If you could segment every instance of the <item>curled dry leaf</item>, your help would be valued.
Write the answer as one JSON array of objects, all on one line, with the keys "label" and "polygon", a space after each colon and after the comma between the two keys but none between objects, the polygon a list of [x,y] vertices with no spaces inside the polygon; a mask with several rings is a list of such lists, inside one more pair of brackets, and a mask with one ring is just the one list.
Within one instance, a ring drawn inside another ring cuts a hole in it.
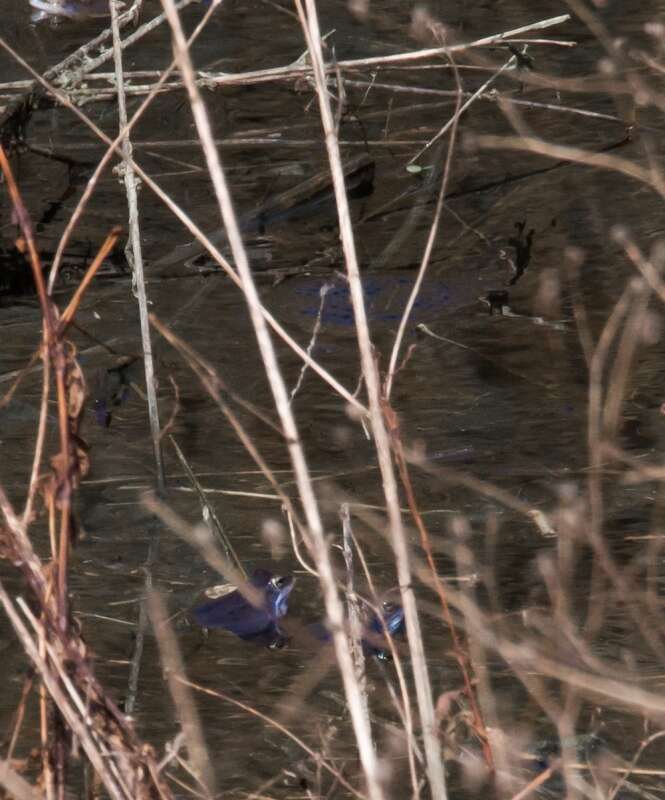
[{"label": "curled dry leaf", "polygon": [[80,424],[83,412],[85,400],[87,395],[85,379],[82,371],[76,359],[76,349],[71,342],[65,343],[66,353],[66,384],[68,411],[68,415],[71,420],[76,422],[76,433]]},{"label": "curled dry leaf", "polygon": [[68,490],[78,487],[82,478],[88,473],[90,466],[87,444],[80,434],[87,393],[85,378],[76,358],[77,351],[73,344],[66,342],[64,347],[65,355],[65,401],[67,412],[68,439],[69,451],[66,456],[61,450],[49,460],[54,473],[48,477],[43,491],[46,496],[53,496],[57,506],[61,507],[65,486]]},{"label": "curled dry leaf", "polygon": [[437,720],[439,724],[451,716],[451,711],[460,694],[460,690],[452,690],[442,693],[437,699],[435,711]]}]

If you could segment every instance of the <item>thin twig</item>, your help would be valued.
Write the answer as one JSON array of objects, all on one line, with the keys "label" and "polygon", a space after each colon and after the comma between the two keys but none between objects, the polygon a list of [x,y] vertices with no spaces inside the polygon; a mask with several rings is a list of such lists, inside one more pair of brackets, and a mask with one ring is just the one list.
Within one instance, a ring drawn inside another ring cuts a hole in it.
[{"label": "thin twig", "polygon": [[492,149],[501,149],[540,154],[556,160],[578,163],[587,166],[610,170],[627,176],[647,185],[665,199],[665,193],[654,179],[652,171],[626,159],[615,156],[602,152],[592,152],[576,147],[554,144],[534,137],[479,135],[469,137],[469,142],[480,147]]},{"label": "thin twig", "polygon": [[[156,472],[158,493],[165,494],[166,483],[161,445],[161,430],[156,392],[156,385],[150,327],[148,316],[148,302],[144,275],[137,194],[137,180],[132,163],[132,145],[128,132],[122,140],[123,164],[124,181],[129,211],[129,241],[126,251],[132,269],[133,279],[139,308],[140,324],[149,418]],[[110,4],[114,57],[118,98],[119,126],[121,130],[127,129],[128,123],[124,90],[123,66],[117,8],[113,0]]]},{"label": "thin twig", "polygon": [[367,680],[365,666],[365,658],[362,643],[362,619],[360,606],[355,590],[353,558],[353,537],[348,503],[343,503],[340,510],[340,516],[342,524],[342,549],[346,570],[346,595],[349,623],[350,639],[357,677],[366,714],[369,715],[369,703],[367,693]]},{"label": "thin twig", "polygon": [[101,266],[103,262],[113,249],[121,232],[121,228],[117,225],[111,231],[88,268],[85,274],[76,289],[74,295],[60,317],[58,329],[59,335],[62,335],[73,319],[80,304],[83,296]]},{"label": "thin twig", "polygon": [[418,509],[412,484],[409,473],[397,417],[394,411],[386,405],[385,411],[393,442],[393,449],[413,520],[420,534],[420,539],[439,599],[444,619],[451,635],[454,653],[464,680],[465,691],[473,716],[474,726],[481,740],[484,755],[489,771],[494,769],[494,761],[486,728],[473,686],[473,679],[468,661],[468,655],[453,620],[445,586],[438,574],[431,545],[430,537]]},{"label": "thin twig", "polygon": [[308,526],[310,548],[317,564],[336,655],[343,681],[361,759],[368,784],[370,797],[376,800],[384,796],[378,785],[377,762],[370,731],[363,713],[360,692],[353,668],[343,624],[343,610],[338,594],[322,522],[295,420],[289,402],[287,390],[280,370],[240,232],[218,151],[214,144],[209,119],[199,91],[195,84],[193,68],[181,24],[172,0],[162,0],[173,32],[174,50],[187,89],[193,116],[202,145],[219,208],[242,286],[264,365],[284,432]]},{"label": "thin twig", "polygon": [[[495,34],[466,43],[454,45],[365,58],[341,60],[337,62],[325,64],[325,72],[334,73],[337,68],[348,71],[378,66],[401,65],[433,58],[440,58],[505,41],[526,32],[542,29],[562,24],[570,20],[569,13],[536,22],[513,30]],[[267,82],[306,75],[312,71],[308,64],[295,63],[287,66],[234,74],[210,75],[213,85],[246,85]],[[199,72],[205,79],[209,73]]]},{"label": "thin twig", "polygon": [[408,166],[412,164],[416,161],[437,141],[454,125],[456,125],[461,116],[478,98],[482,96],[501,74],[510,69],[516,64],[516,57],[513,56],[468,98],[464,104],[458,105],[453,116],[437,133],[437,134],[428,141],[426,145],[407,162]]},{"label": "thin twig", "polygon": [[[306,352],[311,357],[314,348],[322,325],[323,312],[325,303],[326,296],[332,287],[331,283],[325,282],[320,289],[320,303],[311,337]],[[307,370],[307,363],[305,362],[302,366],[296,383],[290,394],[290,401],[292,403],[302,384]]]},{"label": "thin twig", "polygon": [[198,712],[189,685],[185,679],[185,667],[177,640],[168,619],[164,602],[160,594],[152,590],[148,595],[148,605],[151,622],[157,639],[162,665],[177,712],[185,739],[188,753],[196,775],[209,797],[215,797],[215,774],[205,742]]},{"label": "thin twig", "polygon": [[437,203],[425,248],[417,276],[402,315],[389,360],[388,374],[385,382],[384,391],[386,400],[389,400],[396,369],[397,361],[401,345],[409,318],[425,276],[439,229],[440,220],[444,202],[456,139],[457,127],[460,116],[462,89],[459,74],[455,71],[455,77],[457,84],[457,94],[456,107],[452,119],[452,129]]},{"label": "thin twig", "polygon": [[[400,512],[397,486],[391,457],[390,444],[382,413],[380,382],[370,337],[345,185],[334,121],[326,86],[326,79],[315,0],[306,0],[307,20],[301,18],[309,49],[319,102],[319,106],[334,185],[340,231],[344,252],[363,375],[369,399],[371,425],[377,452],[388,510],[390,536],[397,564],[397,569],[411,655],[424,741],[430,790],[438,800],[445,800],[447,794],[430,684],[414,593],[411,584],[411,574],[407,541]],[[381,796],[382,792],[375,777],[370,787],[370,796]],[[374,756],[367,764],[374,770],[376,766]]]},{"label": "thin twig", "polygon": [[232,563],[245,580],[248,576],[228,536],[213,507],[208,501],[205,493],[198,479],[174,437],[169,435],[170,441],[185,472],[198,497],[201,506],[203,518],[207,524],[211,523],[224,550],[227,560]]}]

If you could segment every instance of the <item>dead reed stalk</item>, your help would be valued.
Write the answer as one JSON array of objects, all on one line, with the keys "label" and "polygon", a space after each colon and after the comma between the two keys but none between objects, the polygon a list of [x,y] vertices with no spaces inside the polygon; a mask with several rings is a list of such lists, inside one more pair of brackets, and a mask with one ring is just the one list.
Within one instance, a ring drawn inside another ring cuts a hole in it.
[{"label": "dead reed stalk", "polygon": [[[87,448],[79,432],[86,393],[85,384],[74,346],[65,339],[66,328],[72,320],[84,290],[118,236],[117,230],[111,234],[66,310],[61,315],[47,291],[32,225],[4,151],[0,146],[0,165],[7,185],[35,281],[43,317],[42,359],[44,363],[41,420],[45,420],[50,376],[54,374],[58,414],[58,451],[51,457],[49,474],[39,476],[46,422],[41,422],[25,511],[20,517],[1,488],[0,507],[3,516],[2,545],[5,556],[21,569],[40,615],[35,617],[20,597],[17,603],[33,631],[28,628],[4,589],[0,586],[0,599],[18,637],[40,676],[45,691],[42,695],[42,741],[49,744],[43,751],[44,783],[48,796],[64,797],[71,744],[68,729],[79,741],[112,798],[170,797],[170,791],[157,777],[151,751],[142,747],[129,723],[96,680],[88,651],[70,612],[68,594],[68,563],[76,528],[72,504],[73,495],[88,467]],[[35,552],[28,533],[35,516],[32,508],[36,494],[41,493],[48,515],[53,565],[45,565]],[[54,713],[46,714],[47,696]]]},{"label": "dead reed stalk", "polygon": [[307,523],[309,538],[308,545],[316,563],[324,594],[325,605],[332,633],[336,656],[339,664],[370,797],[375,800],[383,797],[378,774],[376,756],[368,723],[363,711],[361,695],[344,630],[344,613],[338,594],[322,523],[286,387],[279,368],[238,226],[220,159],[214,143],[207,113],[195,81],[187,44],[173,0],[162,0],[173,32],[175,54],[188,92],[192,111],[204,152],[214,190],[233,254],[266,372],[271,388],[292,462]]},{"label": "dead reed stalk", "polygon": [[306,15],[299,1],[298,8],[312,63],[324,135],[333,178],[340,230],[353,309],[363,377],[368,394],[371,428],[377,452],[387,507],[391,540],[395,557],[401,596],[404,611],[423,735],[430,789],[434,797],[444,799],[446,795],[445,779],[429,678],[414,593],[412,588],[408,549],[400,508],[389,439],[384,419],[380,382],[365,312],[363,293],[334,119],[328,94],[316,6],[313,0],[306,0]]}]

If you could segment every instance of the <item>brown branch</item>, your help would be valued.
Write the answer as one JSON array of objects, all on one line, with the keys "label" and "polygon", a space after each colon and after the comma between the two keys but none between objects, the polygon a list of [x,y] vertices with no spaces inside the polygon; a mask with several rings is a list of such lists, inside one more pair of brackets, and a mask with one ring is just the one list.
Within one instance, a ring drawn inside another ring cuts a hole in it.
[{"label": "brown branch", "polygon": [[406,461],[397,415],[387,401],[383,402],[383,410],[391,440],[396,462],[411,514],[420,535],[421,545],[425,552],[428,565],[430,569],[435,589],[439,597],[444,618],[451,634],[454,653],[462,674],[466,693],[472,712],[475,729],[481,741],[486,762],[489,769],[494,770],[494,761],[487,732],[473,686],[474,680],[470,673],[469,658],[464,649],[461,638],[454,623],[443,582],[438,574],[434,560],[430,538],[418,508]]},{"label": "brown branch", "polygon": [[58,335],[62,335],[73,318],[76,312],[84,294],[105,259],[113,249],[122,231],[121,226],[115,226],[111,231],[92,262],[88,268],[83,278],[77,287],[74,295],[65,310],[61,316],[58,328]]}]

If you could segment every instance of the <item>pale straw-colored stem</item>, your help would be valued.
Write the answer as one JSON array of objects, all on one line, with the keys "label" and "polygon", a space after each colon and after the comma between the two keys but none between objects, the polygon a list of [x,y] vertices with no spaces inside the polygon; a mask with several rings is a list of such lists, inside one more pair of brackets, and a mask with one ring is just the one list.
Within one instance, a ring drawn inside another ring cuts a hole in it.
[{"label": "pale straw-colored stem", "polygon": [[[139,219],[137,191],[137,179],[132,164],[132,145],[128,133],[123,137],[122,145],[125,188],[129,212],[129,244],[128,257],[130,254],[134,285],[139,308],[140,325],[150,428],[156,469],[158,491],[163,495],[166,487],[163,461],[160,438],[160,426],[151,338],[150,323],[148,317],[148,302],[144,274]],[[119,127],[123,130],[127,129],[128,123],[124,89],[123,66],[118,14],[114,1],[110,4],[118,103]]]},{"label": "pale straw-colored stem", "polygon": [[448,181],[456,137],[458,121],[460,117],[462,90],[459,80],[459,74],[455,72],[457,83],[457,100],[455,112],[451,118],[452,128],[440,190],[434,215],[423,255],[416,279],[400,321],[391,354],[387,377],[385,383],[385,392],[386,398],[390,398],[391,391],[397,366],[397,362],[404,334],[428,267],[439,229],[440,222]]},{"label": "pale straw-colored stem", "polygon": [[371,425],[376,447],[388,512],[390,537],[395,556],[402,601],[404,609],[416,691],[422,727],[428,774],[432,796],[440,800],[446,797],[445,778],[429,679],[414,593],[411,584],[411,573],[407,541],[402,521],[396,480],[392,462],[390,442],[383,415],[380,382],[369,333],[362,288],[334,118],[328,95],[316,6],[314,0],[305,0],[308,18],[303,21],[308,42],[325,138],[331,169],[339,218],[340,233],[344,251],[363,374],[368,393]]},{"label": "pale straw-colored stem", "polygon": [[430,139],[424,147],[409,160],[408,165],[412,164],[418,160],[433,144],[445,135],[449,129],[456,124],[461,116],[478,98],[482,97],[496,79],[504,72],[512,68],[517,63],[515,55],[513,56],[499,69],[468,98],[461,107],[457,107],[454,114],[438,132],[435,136]]},{"label": "pale straw-colored stem", "polygon": [[196,84],[195,75],[182,28],[173,0],[162,0],[172,31],[175,56],[188,92],[192,112],[203,149],[211,179],[257,339],[258,345],[283,429],[311,538],[309,544],[317,565],[327,614],[333,637],[333,643],[343,682],[352,723],[367,784],[368,794],[371,800],[380,800],[383,796],[378,773],[378,763],[372,741],[371,730],[364,712],[361,694],[344,630],[344,611],[338,594],[319,510],[289,399],[287,388],[281,374],[241,236],[228,187],[203,100]]},{"label": "pale straw-colored stem", "polygon": [[185,681],[186,675],[185,667],[177,638],[168,619],[166,606],[162,597],[158,592],[152,590],[147,599],[149,612],[156,638],[163,668],[185,737],[186,746],[194,773],[205,789],[206,797],[211,798],[215,796],[215,773],[206,744],[197,707],[194,701],[191,689]]}]

